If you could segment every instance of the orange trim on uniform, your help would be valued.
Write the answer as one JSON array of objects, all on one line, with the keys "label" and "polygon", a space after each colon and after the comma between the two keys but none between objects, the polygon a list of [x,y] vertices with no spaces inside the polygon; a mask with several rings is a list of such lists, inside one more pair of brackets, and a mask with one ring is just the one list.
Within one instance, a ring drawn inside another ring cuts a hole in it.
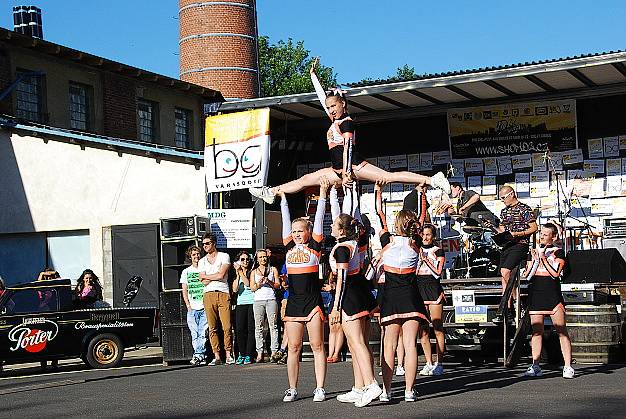
[{"label": "orange trim on uniform", "polygon": [[443,304],[443,301],[447,301],[443,292],[442,292],[437,300],[433,301],[424,301],[424,304],[427,305],[438,305]]},{"label": "orange trim on uniform", "polygon": [[355,275],[361,272],[361,267],[358,268],[350,271],[348,271],[348,275]]},{"label": "orange trim on uniform", "polygon": [[342,309],[342,322],[345,321],[350,321],[358,319],[362,317],[371,315],[374,311],[373,309],[370,313],[370,311],[362,311],[351,316],[348,316]]},{"label": "orange trim on uniform", "polygon": [[298,274],[315,273],[319,272],[319,265],[314,265],[316,266],[293,267],[287,267],[287,273],[290,274]]},{"label": "orange trim on uniform", "polygon": [[287,245],[292,241],[293,241],[292,235],[291,234],[288,236],[283,238],[283,245]]},{"label": "orange trim on uniform", "polygon": [[420,318],[426,322],[430,322],[428,318],[423,314],[419,312],[412,312],[408,313],[394,314],[380,319],[381,324],[384,323],[392,321],[398,319],[405,319]]},{"label": "orange trim on uniform", "polygon": [[566,311],[564,306],[563,303],[559,303],[552,311],[529,311],[529,314],[534,315],[552,315],[556,314],[558,310],[562,310],[566,315]]},{"label": "orange trim on uniform", "polygon": [[319,234],[313,233],[312,236],[313,240],[314,240],[321,243],[323,239],[323,234]]},{"label": "orange trim on uniform", "polygon": [[297,317],[285,316],[283,320],[283,321],[288,322],[309,322],[312,320],[316,313],[319,313],[321,321],[325,321],[325,318],[323,310],[318,306],[316,306],[307,317]]},{"label": "orange trim on uniform", "polygon": [[345,262],[347,263],[336,263],[336,268],[339,269],[347,270],[349,267],[349,262]]},{"label": "orange trim on uniform", "polygon": [[404,274],[415,273],[416,271],[414,267],[412,268],[400,268],[387,265],[384,265],[384,271],[386,272],[398,274]]}]

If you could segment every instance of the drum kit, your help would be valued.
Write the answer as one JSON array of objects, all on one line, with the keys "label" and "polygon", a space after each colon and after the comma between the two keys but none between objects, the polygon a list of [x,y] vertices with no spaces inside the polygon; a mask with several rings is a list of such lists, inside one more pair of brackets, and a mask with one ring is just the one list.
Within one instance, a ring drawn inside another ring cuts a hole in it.
[{"label": "drum kit", "polygon": [[494,242],[493,238],[492,229],[479,225],[479,221],[472,218],[457,216],[452,217],[460,225],[461,229],[460,253],[455,258],[449,273],[450,278],[486,278],[499,276],[500,247]]}]

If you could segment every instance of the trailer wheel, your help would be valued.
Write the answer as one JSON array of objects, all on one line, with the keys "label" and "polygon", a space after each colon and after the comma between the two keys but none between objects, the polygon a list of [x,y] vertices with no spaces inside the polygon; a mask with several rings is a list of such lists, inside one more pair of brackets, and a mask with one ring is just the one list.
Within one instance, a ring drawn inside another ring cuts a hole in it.
[{"label": "trailer wheel", "polygon": [[85,358],[88,365],[94,368],[109,368],[116,367],[122,360],[124,353],[124,348],[119,337],[113,334],[101,334],[96,336],[89,342]]}]

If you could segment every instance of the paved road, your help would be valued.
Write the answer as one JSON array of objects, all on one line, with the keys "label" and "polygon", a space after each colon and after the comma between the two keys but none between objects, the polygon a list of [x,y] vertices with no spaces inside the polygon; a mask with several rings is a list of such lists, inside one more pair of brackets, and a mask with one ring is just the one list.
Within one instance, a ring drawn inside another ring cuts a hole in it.
[{"label": "paved road", "polygon": [[396,398],[389,406],[376,403],[362,409],[337,402],[333,397],[351,387],[351,363],[330,364],[326,389],[331,398],[324,403],[313,403],[311,394],[314,387],[311,361],[303,364],[300,387],[302,399],[293,403],[282,403],[282,393],[286,386],[286,371],[284,366],[265,364],[246,366],[193,367],[185,365],[163,367],[157,358],[137,358],[127,360],[123,368],[111,370],[86,370],[77,363],[62,364],[58,372],[42,374],[35,368],[6,370],[0,377],[0,417],[39,417],[80,416],[152,418],[157,417],[251,417],[298,418],[339,416],[343,418],[370,416],[416,417],[426,415],[464,418],[492,416],[503,417],[624,417],[626,408],[626,366],[579,367],[577,379],[563,380],[559,370],[547,370],[542,378],[522,379],[523,368],[508,370],[492,364],[473,365],[465,364],[448,364],[445,376],[439,377],[418,377],[417,388],[421,398],[415,403],[402,402],[403,384],[396,380],[393,387]]}]

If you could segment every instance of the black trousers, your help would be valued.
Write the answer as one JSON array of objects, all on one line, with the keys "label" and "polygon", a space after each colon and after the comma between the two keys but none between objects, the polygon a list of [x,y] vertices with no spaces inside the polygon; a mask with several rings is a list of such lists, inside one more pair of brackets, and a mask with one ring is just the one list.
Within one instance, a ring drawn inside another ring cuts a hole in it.
[{"label": "black trousers", "polygon": [[256,354],[255,341],[255,325],[253,308],[253,304],[248,304],[244,305],[237,305],[235,310],[236,316],[235,320],[236,324],[236,335],[238,351],[240,356],[248,356],[252,357]]}]

